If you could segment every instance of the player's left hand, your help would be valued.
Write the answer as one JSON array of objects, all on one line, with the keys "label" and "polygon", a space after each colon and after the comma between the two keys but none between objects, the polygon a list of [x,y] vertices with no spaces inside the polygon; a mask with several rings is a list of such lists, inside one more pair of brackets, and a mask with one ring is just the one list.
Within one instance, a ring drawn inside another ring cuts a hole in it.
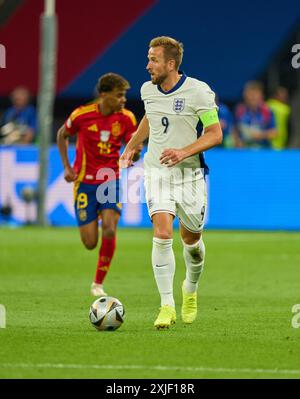
[{"label": "player's left hand", "polygon": [[185,159],[186,155],[184,150],[180,149],[176,149],[168,148],[170,149],[165,149],[162,153],[160,159],[160,163],[169,167],[171,167],[177,164],[183,160]]}]

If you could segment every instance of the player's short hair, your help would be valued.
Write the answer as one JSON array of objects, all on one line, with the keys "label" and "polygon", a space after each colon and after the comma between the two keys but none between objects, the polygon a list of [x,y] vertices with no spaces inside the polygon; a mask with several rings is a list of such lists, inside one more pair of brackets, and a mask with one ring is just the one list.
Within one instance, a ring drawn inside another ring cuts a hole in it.
[{"label": "player's short hair", "polygon": [[245,84],[244,88],[244,92],[246,90],[258,90],[262,93],[264,92],[264,88],[263,84],[259,81],[249,81]]},{"label": "player's short hair", "polygon": [[183,55],[183,44],[175,39],[167,36],[161,36],[152,39],[149,44],[149,47],[159,47],[159,46],[163,47],[164,51],[165,60],[168,61],[172,59],[175,60],[175,66],[178,71],[180,64],[181,66]]},{"label": "player's short hair", "polygon": [[97,87],[97,91],[99,94],[103,92],[109,92],[115,89],[116,88],[122,90],[127,90],[131,87],[128,81],[120,75],[115,73],[108,73],[101,76],[98,80]]}]

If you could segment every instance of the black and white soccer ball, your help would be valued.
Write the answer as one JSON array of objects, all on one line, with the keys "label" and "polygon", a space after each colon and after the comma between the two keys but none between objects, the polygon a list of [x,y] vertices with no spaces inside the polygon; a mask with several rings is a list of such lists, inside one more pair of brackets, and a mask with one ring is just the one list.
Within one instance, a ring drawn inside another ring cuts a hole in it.
[{"label": "black and white soccer ball", "polygon": [[111,331],[118,329],[122,325],[124,321],[125,311],[123,304],[117,299],[113,297],[109,296],[99,297],[96,301],[94,301],[90,308],[89,317],[90,321],[97,330],[102,331],[106,330]]}]

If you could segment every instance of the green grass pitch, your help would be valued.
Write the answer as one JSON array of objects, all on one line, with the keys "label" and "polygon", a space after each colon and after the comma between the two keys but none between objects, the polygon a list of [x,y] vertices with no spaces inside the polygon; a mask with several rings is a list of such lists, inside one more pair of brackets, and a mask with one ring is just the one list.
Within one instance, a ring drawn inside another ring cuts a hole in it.
[{"label": "green grass pitch", "polygon": [[292,327],[292,306],[300,302],[299,277],[300,253],[299,249],[300,233],[228,232],[206,231],[204,235],[207,251],[206,263],[199,287],[199,312],[197,320],[191,325],[185,326],[180,319],[181,288],[184,272],[181,243],[177,231],[173,240],[176,259],[175,296],[177,307],[177,324],[168,331],[156,331],[153,326],[159,307],[159,299],[151,267],[152,231],[148,230],[120,229],[118,233],[117,250],[104,286],[109,294],[120,299],[126,308],[126,320],[121,328],[114,332],[97,332],[88,320],[89,307],[94,299],[88,292],[95,270],[97,251],[86,251],[81,244],[77,229],[45,229],[31,228],[13,229],[1,228],[0,233],[0,303],[6,307],[8,325],[0,330],[0,378],[300,378],[300,330]]}]

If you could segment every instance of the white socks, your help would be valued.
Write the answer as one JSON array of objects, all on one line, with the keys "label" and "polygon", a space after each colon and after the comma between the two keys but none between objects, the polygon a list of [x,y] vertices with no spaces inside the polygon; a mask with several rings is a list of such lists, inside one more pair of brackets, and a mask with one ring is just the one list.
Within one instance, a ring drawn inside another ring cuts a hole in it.
[{"label": "white socks", "polygon": [[186,271],[185,290],[189,293],[193,293],[197,291],[198,283],[202,270],[203,272],[205,253],[205,248],[204,243],[201,237],[197,243],[190,245],[183,243],[184,248],[183,253],[184,258],[186,266]]},{"label": "white socks", "polygon": [[173,280],[175,272],[175,259],[172,247],[173,239],[162,239],[154,237],[153,239],[152,258],[152,264],[155,278],[157,285],[161,298],[161,306],[165,305],[169,305],[175,307],[173,295]]},{"label": "white socks", "polygon": [[[160,239],[155,237],[153,238],[152,259],[152,264],[155,278],[161,298],[161,306],[166,305],[175,306],[173,295],[173,282],[175,271],[175,259],[172,246],[173,239]],[[199,279],[204,267],[205,251],[204,243],[201,237],[197,243],[190,245],[183,243],[183,254],[186,266],[185,290],[189,293],[194,293],[197,289]]]}]

